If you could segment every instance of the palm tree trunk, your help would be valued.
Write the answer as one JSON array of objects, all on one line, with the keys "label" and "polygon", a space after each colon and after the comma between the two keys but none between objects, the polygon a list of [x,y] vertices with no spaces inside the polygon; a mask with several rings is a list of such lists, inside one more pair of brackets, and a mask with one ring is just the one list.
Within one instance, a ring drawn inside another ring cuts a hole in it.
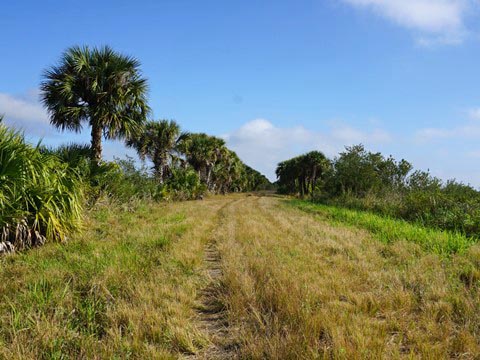
[{"label": "palm tree trunk", "polygon": [[164,182],[165,173],[164,170],[164,166],[165,165],[161,164],[158,170],[158,175],[160,184],[163,184]]},{"label": "palm tree trunk", "polygon": [[98,125],[96,122],[92,122],[91,138],[92,155],[92,159],[91,159],[93,164],[98,165],[100,162],[102,158],[102,126]]},{"label": "palm tree trunk", "polygon": [[155,176],[161,185],[162,183],[163,185],[164,177],[164,166],[162,158],[158,153],[156,153],[153,159],[154,166],[154,170]]}]

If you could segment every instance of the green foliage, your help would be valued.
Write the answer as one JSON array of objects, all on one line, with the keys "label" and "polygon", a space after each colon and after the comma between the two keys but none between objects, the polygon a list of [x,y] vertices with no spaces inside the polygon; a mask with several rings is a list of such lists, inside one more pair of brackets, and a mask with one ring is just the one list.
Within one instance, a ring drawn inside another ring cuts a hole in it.
[{"label": "green foliage", "polygon": [[42,100],[50,115],[51,124],[63,130],[67,129],[79,132],[82,128],[82,123],[88,123],[92,128],[92,160],[98,164],[101,160],[102,147],[101,143],[102,135],[108,139],[130,138],[137,134],[149,111],[147,103],[147,81],[141,75],[139,61],[134,58],[120,54],[108,47],[96,48],[91,49],[86,47],[71,47],[63,54],[58,65],[50,68],[44,74],[44,80],[41,85]]},{"label": "green foliage", "polygon": [[296,200],[293,200],[289,203],[303,210],[317,214],[330,220],[337,221],[368,230],[383,242],[388,243],[401,240],[417,243],[424,249],[428,251],[443,255],[449,255],[463,252],[477,241],[457,232],[441,231],[414,224],[409,223],[405,221],[378,215],[363,211],[359,211]]},{"label": "green foliage", "polygon": [[[332,167],[324,173],[323,181],[316,187],[317,192],[312,196],[313,200],[333,205],[370,211],[385,215],[419,223],[425,226],[464,233],[469,236],[476,237],[480,236],[480,193],[470,186],[451,180],[444,183],[439,179],[424,171],[412,171],[412,165],[404,160],[397,161],[391,157],[385,157],[381,154],[366,151],[363,145],[349,147],[332,161]],[[299,157],[279,164],[277,171],[281,188],[285,193],[298,193],[298,182],[295,176],[286,179],[283,172],[286,164],[293,164],[289,174],[301,174],[309,167],[301,162]]]},{"label": "green foliage", "polygon": [[62,241],[72,232],[78,230],[81,224],[83,203],[83,197],[81,181],[77,173],[55,156],[41,152],[39,148],[26,144],[21,134],[8,129],[0,124],[0,242],[11,242],[18,250],[42,244],[46,241]]},{"label": "green foliage", "polygon": [[128,156],[124,159],[116,159],[113,161],[104,161],[98,164],[92,163],[90,160],[91,149],[89,145],[79,144],[69,144],[54,148],[43,148],[42,152],[59,158],[70,166],[81,178],[88,203],[92,205],[100,198],[107,196],[112,200],[123,202],[128,202],[134,199],[156,199],[161,198],[161,191],[158,184],[150,174],[145,166],[138,168],[134,159]]},{"label": "green foliage", "polygon": [[379,191],[386,188],[401,188],[405,183],[406,177],[412,168],[411,164],[404,160],[397,162],[391,156],[386,158],[380,153],[367,152],[362,144],[350,147],[346,147],[346,151],[342,152],[338,158],[334,160],[334,176],[330,178],[330,191],[336,194],[352,193],[358,196],[362,196],[371,191]]},{"label": "green foliage", "polygon": [[127,202],[133,199],[154,200],[160,200],[162,196],[161,188],[145,167],[137,168],[134,159],[128,156],[124,159],[116,159],[112,162],[107,162],[103,163],[97,168],[94,179],[97,182],[96,187],[100,195],[105,195],[116,201]]},{"label": "green foliage", "polygon": [[269,190],[274,190],[275,188],[268,178],[256,170],[246,165],[245,166],[246,188],[248,191]]},{"label": "green foliage", "polygon": [[320,181],[324,180],[332,167],[330,162],[323,153],[317,151],[313,151],[306,154],[279,163],[277,168],[276,173],[278,179],[279,191],[283,193],[298,193],[302,196],[309,195],[314,195],[316,189]]},{"label": "green foliage", "polygon": [[159,121],[148,121],[141,132],[137,136],[132,138],[127,141],[127,145],[135,148],[142,159],[149,158],[153,163],[153,167],[155,175],[161,184],[162,183],[172,174],[172,168],[181,160],[178,155],[178,150],[181,146],[181,143],[187,139],[190,134],[181,131],[179,125],[173,120],[163,120]]},{"label": "green foliage", "polygon": [[207,189],[205,184],[201,182],[197,172],[190,168],[174,168],[171,176],[165,185],[165,194],[169,194],[171,198],[177,200],[181,200],[196,199],[201,197],[205,193]]}]

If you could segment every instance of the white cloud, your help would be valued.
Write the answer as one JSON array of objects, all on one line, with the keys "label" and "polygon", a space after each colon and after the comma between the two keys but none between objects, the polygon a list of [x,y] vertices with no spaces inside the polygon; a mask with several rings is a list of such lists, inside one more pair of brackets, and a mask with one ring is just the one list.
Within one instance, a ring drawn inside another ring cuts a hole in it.
[{"label": "white cloud", "polygon": [[471,151],[467,153],[467,157],[468,156],[472,158],[479,159],[480,157],[480,150],[473,150],[475,151]]},{"label": "white cloud", "polygon": [[476,107],[478,108],[472,108],[467,111],[468,117],[473,120],[480,120],[480,108]]},{"label": "white cloud", "polygon": [[439,43],[450,44],[462,43],[467,33],[465,25],[465,21],[471,0],[341,0],[344,2],[354,6],[368,8],[383,17],[401,26],[414,30],[417,34],[417,41],[420,45],[429,46]]},{"label": "white cloud", "polygon": [[311,150],[320,150],[330,157],[334,156],[346,146],[360,143],[379,144],[390,142],[391,137],[386,131],[379,129],[373,129],[369,131],[362,131],[338,122],[332,123],[330,129],[324,132],[309,130],[302,126],[289,127],[278,127],[268,120],[262,119],[257,119],[246,123],[238,129],[222,136],[227,142],[228,147],[235,151],[244,162],[268,176],[271,180],[275,180],[275,169],[278,162]]},{"label": "white cloud", "polygon": [[414,139],[418,142],[424,143],[434,141],[451,139],[464,140],[480,140],[480,107],[473,107],[464,111],[464,115],[469,119],[456,126],[446,127],[433,127],[420,129],[415,132]]},{"label": "white cloud", "polygon": [[418,130],[415,134],[415,140],[422,143],[433,141],[445,139],[458,139],[462,140],[473,139],[480,139],[480,122],[476,121],[470,121],[455,127],[447,128],[426,128]]},{"label": "white cloud", "polygon": [[0,114],[5,115],[5,123],[10,126],[42,136],[53,129],[49,124],[47,112],[42,107],[38,99],[38,93],[34,91],[30,91],[26,96],[15,96],[5,93],[0,93]]}]

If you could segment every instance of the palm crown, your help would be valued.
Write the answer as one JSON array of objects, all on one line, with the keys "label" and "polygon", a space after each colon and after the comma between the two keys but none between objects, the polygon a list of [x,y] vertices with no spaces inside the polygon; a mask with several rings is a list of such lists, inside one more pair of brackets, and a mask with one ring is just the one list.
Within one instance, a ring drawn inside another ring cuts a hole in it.
[{"label": "palm crown", "polygon": [[162,120],[160,121],[148,121],[145,125],[142,132],[138,136],[127,141],[127,145],[135,148],[142,159],[149,158],[153,162],[155,174],[160,182],[164,181],[169,172],[169,164],[176,160],[176,156],[179,144],[190,135],[186,132],[181,132],[180,127],[174,120]]},{"label": "palm crown", "polygon": [[41,85],[41,98],[49,113],[51,124],[63,130],[81,131],[84,122],[91,126],[92,142],[92,160],[97,163],[101,160],[102,147],[101,142],[102,135],[109,139],[131,137],[138,132],[149,111],[147,103],[147,81],[142,77],[139,69],[140,63],[134,58],[117,53],[109,47],[96,48],[82,47],[72,47],[65,52],[61,58],[59,65],[51,67],[44,74],[44,80]]}]

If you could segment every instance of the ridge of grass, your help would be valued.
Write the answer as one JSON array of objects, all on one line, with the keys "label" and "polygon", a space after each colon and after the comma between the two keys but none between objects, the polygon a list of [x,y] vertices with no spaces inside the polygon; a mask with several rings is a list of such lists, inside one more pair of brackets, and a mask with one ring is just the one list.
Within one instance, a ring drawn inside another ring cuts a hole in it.
[{"label": "ridge of grass", "polygon": [[477,238],[468,237],[458,232],[445,231],[426,227],[399,219],[395,219],[359,210],[354,210],[314,203],[308,201],[295,199],[286,201],[288,204],[304,211],[318,215],[332,222],[336,222],[364,229],[373,234],[375,238],[387,244],[400,240],[404,240],[418,244],[426,251],[446,256],[463,253],[472,245],[478,242]]}]

